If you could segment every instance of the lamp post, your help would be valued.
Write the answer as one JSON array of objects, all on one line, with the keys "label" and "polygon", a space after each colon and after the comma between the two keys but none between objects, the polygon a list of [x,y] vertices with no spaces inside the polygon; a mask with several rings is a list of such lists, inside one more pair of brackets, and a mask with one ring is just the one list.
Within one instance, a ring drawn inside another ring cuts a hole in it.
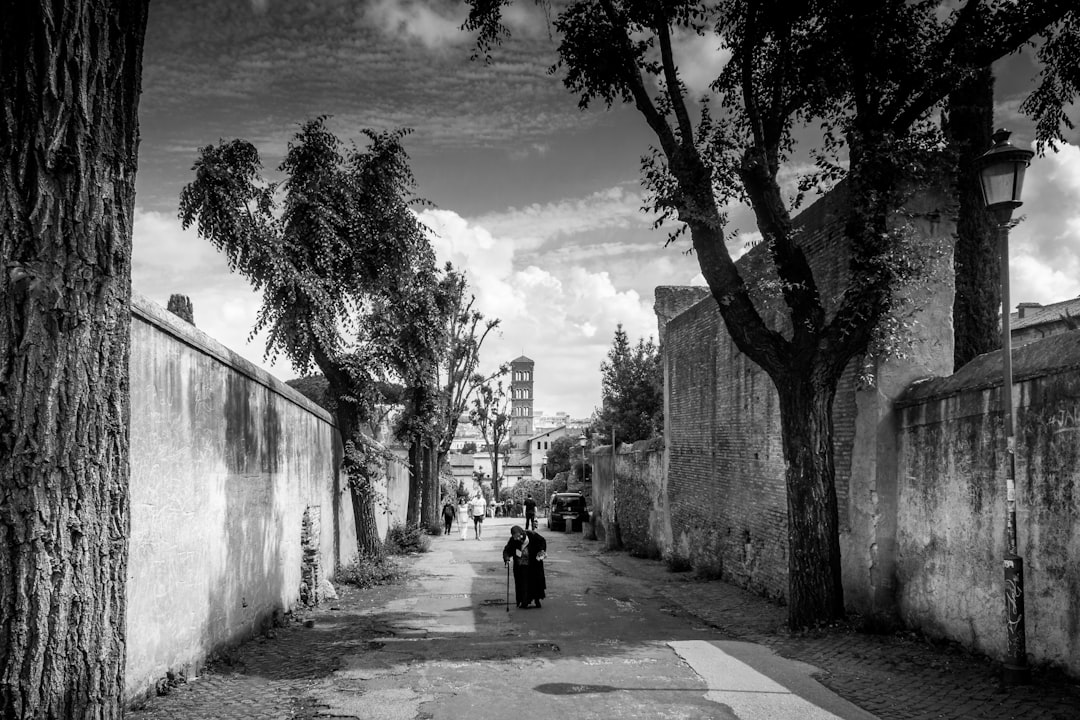
[{"label": "lamp post", "polygon": [[1001,128],[993,134],[994,146],[976,160],[985,205],[994,220],[999,250],[1001,297],[1001,317],[1003,378],[1001,398],[1005,435],[1007,534],[1007,549],[1003,560],[1006,601],[1007,647],[1003,671],[1005,682],[1011,684],[1026,683],[1030,676],[1026,655],[1026,637],[1024,611],[1023,560],[1018,554],[1016,525],[1014,409],[1013,405],[1009,281],[1009,229],[1013,211],[1022,204],[1020,199],[1025,171],[1034,153],[1030,150],[1015,147],[1009,141],[1010,132]]},{"label": "lamp post", "polygon": [[586,436],[583,432],[579,437],[579,444],[581,448],[582,452],[581,479],[583,485],[585,481],[585,449],[588,441]]},{"label": "lamp post", "polygon": [[547,475],[547,469],[548,457],[546,454],[542,456],[542,466],[543,494],[541,501],[545,508],[549,499],[549,481]]}]

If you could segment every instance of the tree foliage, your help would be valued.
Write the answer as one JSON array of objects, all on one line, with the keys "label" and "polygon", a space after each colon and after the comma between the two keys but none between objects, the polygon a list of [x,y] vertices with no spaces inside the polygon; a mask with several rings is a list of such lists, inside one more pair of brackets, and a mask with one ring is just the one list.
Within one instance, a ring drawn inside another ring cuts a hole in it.
[{"label": "tree foliage", "polygon": [[[850,361],[866,352],[900,295],[895,290],[920,273],[922,256],[912,250],[899,210],[914,190],[940,179],[943,138],[936,119],[950,93],[985,67],[1039,35],[1044,64],[1040,84],[1025,107],[1037,118],[1040,142],[1053,142],[1068,122],[1061,109],[1077,91],[1078,8],[1074,0],[1047,0],[1037,3],[991,2],[852,2],[848,0],[802,3],[784,0],[697,2],[686,0],[571,0],[552,23],[559,39],[556,67],[580,105],[632,103],[654,135],[657,147],[643,159],[643,179],[660,222],[676,222],[675,235],[687,234],[733,344],[771,377],[779,396],[786,475],[789,535],[789,623],[795,627],[830,621],[844,615],[831,414],[838,378]],[[792,216],[806,192],[833,186],[842,179],[845,200],[841,222],[851,255],[843,286],[824,293],[801,246]],[[739,203],[750,207],[776,274],[775,289],[784,315],[778,324],[767,323],[727,249],[729,208]],[[713,98],[690,98],[673,51],[681,37],[706,36],[731,55],[711,86]],[[485,53],[508,36],[500,18],[509,0],[465,0],[471,9],[464,28],[478,32],[478,49]],[[796,130],[819,128],[813,147],[799,148]],[[814,159],[813,169],[802,173],[800,149]],[[794,188],[783,185],[787,176],[798,177]]]},{"label": "tree foliage", "polygon": [[484,383],[477,389],[470,412],[470,420],[481,430],[492,465],[492,480],[495,497],[498,498],[499,486],[499,463],[500,449],[504,447],[511,428],[511,397],[501,379],[495,379]]},{"label": "tree foliage", "polygon": [[507,372],[509,368],[504,364],[487,376],[477,372],[480,359],[480,351],[486,339],[500,324],[499,319],[488,319],[475,308],[475,296],[469,293],[465,277],[447,264],[440,288],[447,307],[444,317],[446,326],[444,330],[448,346],[438,367],[440,402],[437,412],[440,437],[439,454],[442,459],[448,453],[460,419],[469,409],[469,401],[478,388]]},{"label": "tree foliage", "polygon": [[[194,166],[195,179],[181,190],[179,213],[185,228],[195,224],[199,234],[224,253],[232,270],[243,275],[262,296],[262,303],[252,334],[267,331],[267,356],[285,355],[299,374],[307,375],[317,366],[327,380],[329,397],[346,445],[344,467],[353,495],[359,544],[368,552],[378,553],[382,546],[376,533],[374,475],[380,458],[372,456],[375,446],[363,436],[362,425],[370,421],[378,400],[377,383],[386,378],[394,350],[379,342],[392,332],[385,310],[399,304],[414,309],[425,301],[423,285],[434,277],[434,257],[425,228],[410,210],[415,183],[402,142],[407,131],[363,131],[369,145],[346,147],[326,126],[325,116],[305,122],[296,134],[279,169],[287,179],[278,185],[264,179],[258,152],[250,142],[237,139],[203,147]],[[423,328],[398,328],[399,334],[420,346],[426,341]]]},{"label": "tree foliage", "polygon": [[555,439],[546,453],[547,459],[547,477],[553,477],[556,473],[569,471],[575,458],[573,454],[578,453],[578,438],[569,436],[564,436]]},{"label": "tree foliage", "polygon": [[630,442],[649,438],[663,429],[663,385],[659,351],[652,340],[639,339],[636,346],[632,346],[620,322],[606,359],[601,365],[602,381],[602,406],[594,423],[607,434],[614,430],[616,441]]}]

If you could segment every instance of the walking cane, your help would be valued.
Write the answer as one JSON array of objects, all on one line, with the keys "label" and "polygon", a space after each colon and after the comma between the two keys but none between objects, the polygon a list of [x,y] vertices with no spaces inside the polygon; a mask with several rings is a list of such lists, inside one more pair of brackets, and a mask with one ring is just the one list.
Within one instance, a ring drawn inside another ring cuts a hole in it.
[{"label": "walking cane", "polygon": [[506,600],[505,604],[506,612],[509,613],[509,581],[510,567],[509,562],[505,561],[503,562],[506,567],[507,572],[506,593]]}]

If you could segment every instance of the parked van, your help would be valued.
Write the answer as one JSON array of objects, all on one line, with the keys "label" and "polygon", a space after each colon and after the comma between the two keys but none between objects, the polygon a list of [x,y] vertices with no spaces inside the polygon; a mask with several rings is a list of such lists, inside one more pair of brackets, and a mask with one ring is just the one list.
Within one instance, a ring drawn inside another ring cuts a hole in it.
[{"label": "parked van", "polygon": [[571,523],[571,530],[578,531],[582,530],[582,523],[588,520],[588,514],[585,496],[580,493],[572,492],[552,494],[550,501],[550,512],[547,519],[547,529],[552,530],[565,530],[567,521]]}]

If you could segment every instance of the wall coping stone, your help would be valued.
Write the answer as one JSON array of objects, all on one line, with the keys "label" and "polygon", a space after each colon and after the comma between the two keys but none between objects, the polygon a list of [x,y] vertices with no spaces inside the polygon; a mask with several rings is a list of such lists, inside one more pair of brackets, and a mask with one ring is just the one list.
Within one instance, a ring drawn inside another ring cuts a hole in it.
[{"label": "wall coping stone", "polygon": [[131,310],[133,315],[186,345],[210,356],[242,375],[336,427],[333,417],[324,409],[299,392],[265,370],[252,363],[196,327],[175,315],[153,301],[133,290],[131,294]]},{"label": "wall coping stone", "polygon": [[[978,356],[951,375],[944,377],[933,377],[916,381],[897,399],[895,406],[900,409],[932,401],[941,400],[967,392],[985,390],[1001,386],[1003,381],[1001,350],[995,350]],[[1012,349],[1013,371],[1013,384],[1020,383],[1041,377],[1068,372],[1080,369],[1080,331],[1071,331],[1040,339]]]}]

